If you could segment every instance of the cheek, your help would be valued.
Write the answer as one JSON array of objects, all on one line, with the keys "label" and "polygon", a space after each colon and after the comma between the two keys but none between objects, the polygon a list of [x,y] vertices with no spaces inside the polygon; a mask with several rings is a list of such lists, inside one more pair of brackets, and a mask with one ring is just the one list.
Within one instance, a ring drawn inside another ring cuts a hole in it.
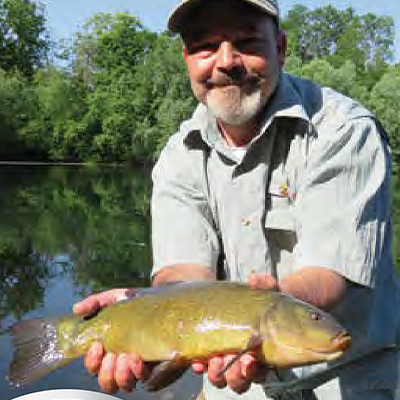
[{"label": "cheek", "polygon": [[263,57],[259,56],[243,56],[242,58],[247,70],[248,70],[264,77],[268,77],[274,73],[275,67],[275,60],[272,58]]},{"label": "cheek", "polygon": [[208,89],[205,85],[205,83],[208,79],[212,77],[212,73],[213,69],[212,63],[208,60],[195,59],[197,60],[187,60],[187,64],[188,72],[192,89],[195,96],[200,102],[205,103],[205,99],[207,94]]},{"label": "cheek", "polygon": [[211,60],[207,59],[196,59],[194,60],[188,60],[187,65],[190,78],[193,83],[198,84],[203,82],[212,76],[213,64]]}]

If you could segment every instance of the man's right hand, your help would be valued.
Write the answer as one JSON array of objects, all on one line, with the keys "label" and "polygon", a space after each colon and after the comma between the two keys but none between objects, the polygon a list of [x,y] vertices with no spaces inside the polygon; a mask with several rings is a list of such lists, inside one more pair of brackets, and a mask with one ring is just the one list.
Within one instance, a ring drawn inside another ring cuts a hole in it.
[{"label": "man's right hand", "polygon": [[[148,367],[136,354],[126,353],[117,354],[110,352],[106,352],[101,343],[97,342],[92,344],[85,357],[85,366],[89,373],[94,375],[98,375],[98,382],[100,387],[107,393],[114,393],[121,389],[127,391],[132,391],[138,380],[144,380],[150,372]],[[120,300],[126,299],[132,296],[134,292],[132,289],[113,289],[97,294],[92,295],[74,305],[73,310],[76,315],[83,316],[92,315],[105,306],[112,304]]]}]

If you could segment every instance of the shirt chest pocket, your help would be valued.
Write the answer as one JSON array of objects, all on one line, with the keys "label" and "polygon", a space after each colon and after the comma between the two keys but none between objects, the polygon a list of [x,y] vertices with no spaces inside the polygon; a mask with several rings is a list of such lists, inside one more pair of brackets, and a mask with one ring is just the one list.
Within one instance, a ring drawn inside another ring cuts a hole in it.
[{"label": "shirt chest pocket", "polygon": [[297,243],[296,223],[294,213],[294,208],[291,200],[281,187],[275,187],[271,186],[268,193],[267,202],[267,210],[265,220],[265,233],[270,252],[272,264],[276,270],[276,275],[285,275],[291,272],[294,262],[293,251]]}]

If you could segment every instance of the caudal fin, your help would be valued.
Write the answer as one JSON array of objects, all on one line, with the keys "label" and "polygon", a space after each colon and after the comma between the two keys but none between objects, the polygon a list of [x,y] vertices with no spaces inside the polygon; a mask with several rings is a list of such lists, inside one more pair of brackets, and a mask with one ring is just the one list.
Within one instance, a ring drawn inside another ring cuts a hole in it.
[{"label": "caudal fin", "polygon": [[68,363],[73,360],[66,357],[59,347],[58,330],[59,318],[42,318],[19,321],[10,328],[10,333],[14,347],[14,357],[10,367],[9,374],[7,378],[12,385],[17,386],[25,385],[43,377],[58,368]]}]

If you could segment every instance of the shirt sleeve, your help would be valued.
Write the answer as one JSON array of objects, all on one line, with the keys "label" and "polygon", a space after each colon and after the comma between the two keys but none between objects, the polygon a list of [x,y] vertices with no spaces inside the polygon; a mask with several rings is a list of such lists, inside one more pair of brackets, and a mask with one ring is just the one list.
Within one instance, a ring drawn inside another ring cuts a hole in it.
[{"label": "shirt sleeve", "polygon": [[297,229],[299,241],[296,250],[296,267],[313,266],[321,266],[333,269],[351,281],[364,285],[373,287],[375,283],[377,264],[382,263],[390,264],[391,243],[390,224],[390,156],[386,138],[380,127],[372,117],[358,117],[347,122],[337,129],[331,130],[327,126],[324,139],[317,139],[310,150],[303,176],[300,183],[295,204],[295,212],[298,225]]},{"label": "shirt sleeve", "polygon": [[166,266],[181,263],[193,263],[200,264],[215,270],[220,250],[220,245],[208,199],[207,194],[201,181],[202,169],[204,161],[204,155],[199,151],[189,155],[189,151],[176,135],[169,142],[162,152],[153,170],[153,189],[151,205],[152,221],[153,275]]}]

